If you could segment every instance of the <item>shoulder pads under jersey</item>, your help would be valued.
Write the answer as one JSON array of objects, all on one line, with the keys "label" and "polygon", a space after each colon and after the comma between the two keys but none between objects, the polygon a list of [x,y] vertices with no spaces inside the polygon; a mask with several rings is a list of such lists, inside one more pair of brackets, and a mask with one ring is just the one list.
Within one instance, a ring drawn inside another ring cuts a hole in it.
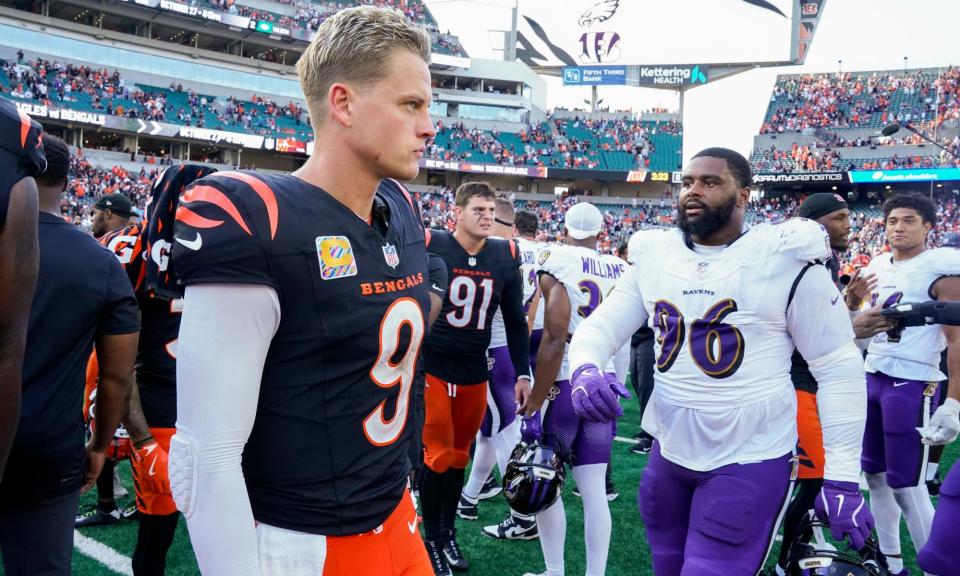
[{"label": "shoulder pads under jersey", "polygon": [[762,235],[764,243],[773,247],[773,253],[790,255],[801,261],[807,262],[814,261],[824,261],[833,256],[828,235],[825,228],[815,221],[803,218],[793,218],[781,223],[775,224],[761,224],[756,227],[757,231]]}]

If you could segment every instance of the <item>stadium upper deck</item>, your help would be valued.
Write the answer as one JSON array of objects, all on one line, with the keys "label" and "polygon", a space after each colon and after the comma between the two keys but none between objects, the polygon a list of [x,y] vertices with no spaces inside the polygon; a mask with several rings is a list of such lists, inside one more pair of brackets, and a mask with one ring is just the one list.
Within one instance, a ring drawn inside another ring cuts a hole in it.
[{"label": "stadium upper deck", "polygon": [[[255,135],[275,140],[294,141],[294,150],[304,151],[313,137],[302,101],[277,99],[255,94],[241,96],[205,94],[177,80],[166,86],[130,81],[116,69],[96,68],[83,64],[22,55],[20,51],[15,58],[0,62],[0,90],[13,100],[68,109],[89,114],[135,119],[203,129]],[[519,166],[530,166],[626,172],[632,170],[672,171],[678,169],[682,144],[682,128],[676,120],[639,120],[628,117],[606,118],[571,115],[537,122],[525,116],[522,122],[496,123],[486,129],[465,125],[462,118],[445,116],[453,110],[444,103],[435,103],[434,112],[438,128],[437,137],[428,144],[427,158]],[[500,94],[500,89],[491,87],[486,94]],[[170,79],[158,77],[156,83]]]},{"label": "stadium upper deck", "polygon": [[903,130],[889,137],[881,137],[880,130],[889,123],[910,124],[954,153],[960,152],[958,129],[960,122],[960,70],[950,67],[942,69],[919,69],[911,71],[852,72],[829,74],[786,75],[778,77],[751,158],[755,171],[777,173],[820,172],[843,172],[851,170],[897,170],[927,168],[952,168],[960,166],[955,157],[934,147],[915,134]]},{"label": "stadium upper deck", "polygon": [[107,3],[92,3],[87,0],[59,0],[40,5],[22,0],[11,2],[14,8],[38,13],[53,19],[224,54],[229,54],[264,62],[294,65],[319,25],[331,14],[342,8],[359,4],[372,4],[395,7],[429,30],[432,40],[432,51],[436,54],[465,57],[466,53],[456,37],[441,31],[435,19],[421,0],[326,0],[322,2],[261,0],[125,0]]}]

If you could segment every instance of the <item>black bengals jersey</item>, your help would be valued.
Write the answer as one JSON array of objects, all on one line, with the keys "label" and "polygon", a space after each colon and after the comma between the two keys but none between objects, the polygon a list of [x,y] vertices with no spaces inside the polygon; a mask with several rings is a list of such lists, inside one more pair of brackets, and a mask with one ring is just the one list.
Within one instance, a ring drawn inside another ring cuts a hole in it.
[{"label": "black bengals jersey", "polygon": [[144,249],[144,234],[146,230],[146,221],[107,234],[100,240],[118,259],[124,269],[136,295],[141,315],[141,329],[135,366],[141,405],[146,422],[151,427],[174,427],[176,423],[176,342],[178,336],[182,309],[182,299],[170,300],[158,298],[145,289],[146,259],[148,255]]},{"label": "black bengals jersey", "polygon": [[428,249],[431,254],[440,257],[447,265],[448,287],[441,312],[433,327],[424,350],[426,373],[460,385],[480,384],[488,379],[487,352],[491,336],[491,324],[497,308],[502,310],[512,362],[518,375],[529,375],[529,338],[523,307],[523,285],[520,269],[520,254],[516,244],[511,241],[493,238],[487,239],[481,251],[475,255],[468,254],[456,239],[447,231],[431,230],[428,234]]},{"label": "black bengals jersey", "polygon": [[407,192],[394,181],[382,181],[375,195],[373,223],[367,223],[323,190],[293,176],[228,171],[203,178],[183,192],[176,218],[172,261],[176,275],[187,286],[208,283],[258,284],[275,288],[281,308],[280,324],[270,346],[262,375],[256,419],[243,454],[243,471],[255,519],[268,524],[296,531],[328,535],[351,535],[375,529],[392,513],[404,493],[410,468],[406,450],[411,438],[411,393],[429,311],[429,280],[423,227]]},{"label": "black bengals jersey", "polygon": [[46,160],[43,152],[42,137],[42,128],[40,124],[32,120],[24,113],[20,112],[12,102],[0,96],[0,230],[4,229],[12,186],[24,178],[39,176],[46,168]]}]

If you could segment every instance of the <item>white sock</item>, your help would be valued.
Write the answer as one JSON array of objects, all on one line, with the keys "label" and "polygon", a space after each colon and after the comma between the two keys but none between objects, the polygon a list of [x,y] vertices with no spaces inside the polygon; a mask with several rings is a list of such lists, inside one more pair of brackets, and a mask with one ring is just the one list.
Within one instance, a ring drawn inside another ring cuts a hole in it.
[{"label": "white sock", "polygon": [[902,571],[904,567],[903,560],[901,556],[891,557],[893,556],[886,556],[888,567],[891,574],[896,574]]},{"label": "white sock", "polygon": [[916,550],[921,550],[929,537],[935,510],[930,499],[929,493],[925,483],[921,483],[917,486],[893,489],[893,494],[903,513],[907,524],[908,530]]},{"label": "white sock", "polygon": [[536,515],[539,533],[539,537],[547,572],[551,576],[563,576],[564,570],[564,549],[565,543],[566,521],[564,506],[560,496],[557,501],[551,506]]},{"label": "white sock", "polygon": [[592,464],[573,467],[573,474],[582,497],[584,513],[584,538],[586,546],[586,573],[591,576],[601,576],[605,574],[612,528],[611,517],[607,498],[605,477],[607,464]]},{"label": "white sock", "polygon": [[520,423],[519,417],[501,431],[493,435],[492,441],[496,452],[496,461],[501,473],[505,471],[509,458],[513,450],[520,441]]},{"label": "white sock", "polygon": [[785,569],[778,565],[775,566],[775,571],[777,575],[778,576],[786,576]]},{"label": "white sock", "polygon": [[492,439],[486,437],[478,433],[476,439],[476,444],[470,476],[463,490],[463,494],[472,500],[476,500],[495,465],[497,457]]},{"label": "white sock", "polygon": [[897,556],[901,555],[900,536],[900,508],[894,496],[893,490],[887,485],[885,472],[870,474],[865,474],[870,491],[870,508],[875,520],[880,548],[885,555],[893,555]]},{"label": "white sock", "polygon": [[925,481],[929,482],[933,480],[936,476],[937,471],[938,467],[938,463],[934,462],[928,462]]}]

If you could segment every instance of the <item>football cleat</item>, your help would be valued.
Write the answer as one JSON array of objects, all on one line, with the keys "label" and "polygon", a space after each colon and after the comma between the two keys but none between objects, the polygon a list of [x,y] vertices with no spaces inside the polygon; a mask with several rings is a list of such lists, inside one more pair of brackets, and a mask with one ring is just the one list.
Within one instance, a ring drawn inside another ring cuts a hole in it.
[{"label": "football cleat", "polygon": [[925,482],[930,496],[939,496],[940,492],[941,484],[942,484],[938,473],[931,479]]},{"label": "football cleat", "polygon": [[496,525],[487,526],[482,529],[482,533],[486,536],[497,539],[506,540],[530,540],[538,538],[539,534],[535,518],[531,517],[527,518],[523,517],[519,517],[512,514]]},{"label": "football cleat", "polygon": [[563,463],[554,450],[538,443],[529,444],[521,443],[514,448],[503,475],[503,489],[507,502],[514,511],[525,516],[531,516],[551,506],[562,493],[565,475]]},{"label": "football cleat", "polygon": [[106,525],[116,524],[120,521],[122,513],[120,509],[114,508],[110,511],[104,510],[97,505],[93,505],[75,517],[75,527],[84,527]]},{"label": "football cleat", "polygon": [[457,509],[457,515],[466,520],[477,520],[479,515],[478,510],[478,501],[476,500],[471,501],[471,499],[465,495],[461,493]]},{"label": "football cleat", "polygon": [[[786,570],[787,576],[891,576],[885,558],[872,538],[868,538],[859,552],[844,546],[837,547],[825,542],[794,542]],[[819,520],[808,523],[809,528],[818,528],[823,532],[829,533],[828,524]],[[807,532],[803,529],[800,534]]]},{"label": "football cleat", "polygon": [[432,566],[433,570],[435,576],[452,576],[452,572],[448,563],[444,552],[445,542],[442,540],[434,540],[436,541],[424,540],[425,547]]},{"label": "football cleat", "polygon": [[611,477],[608,475],[606,479],[606,496],[608,501],[612,501],[616,500],[619,496]]},{"label": "football cleat", "polygon": [[647,454],[651,451],[653,442],[651,438],[645,435],[637,438],[637,442],[632,448],[631,446],[630,452],[636,454]]},{"label": "football cleat", "polygon": [[139,511],[137,507],[136,503],[132,503],[120,509],[121,514],[121,518],[125,520],[134,520],[138,519],[139,515]]},{"label": "football cleat", "polygon": [[443,552],[449,566],[453,571],[460,572],[464,572],[469,570],[470,565],[469,561],[465,558],[456,540],[456,530],[452,529],[448,531],[448,536],[444,543]]},{"label": "football cleat", "polygon": [[478,500],[484,500],[495,497],[501,493],[502,488],[493,475],[492,473],[483,486],[478,496]]}]

